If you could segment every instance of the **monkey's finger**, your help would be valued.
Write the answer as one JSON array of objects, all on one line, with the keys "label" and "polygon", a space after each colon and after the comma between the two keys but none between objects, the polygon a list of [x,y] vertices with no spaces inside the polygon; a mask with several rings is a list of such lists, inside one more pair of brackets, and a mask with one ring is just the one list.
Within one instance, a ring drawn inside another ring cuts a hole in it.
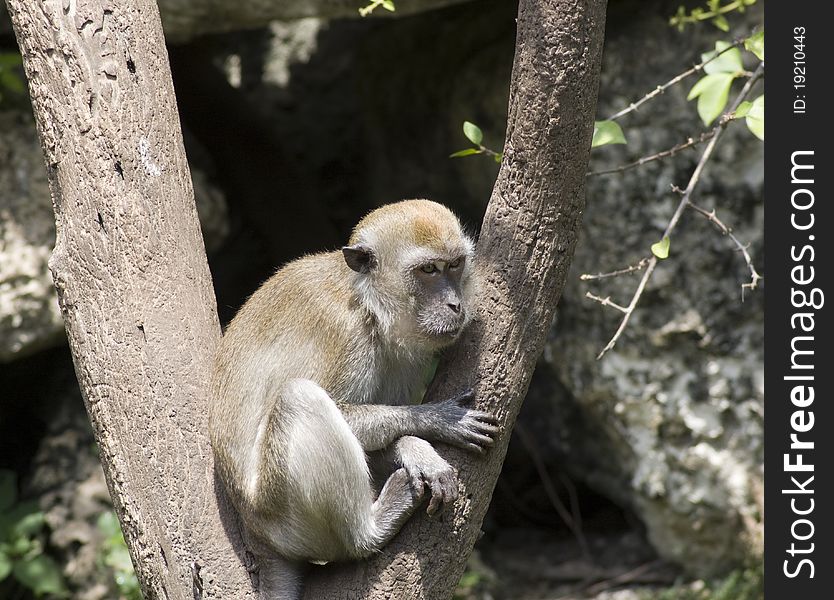
[{"label": "monkey's finger", "polygon": [[466,430],[491,437],[495,437],[500,431],[500,427],[472,419],[465,419],[462,423]]},{"label": "monkey's finger", "polygon": [[453,475],[448,476],[442,476],[440,479],[444,492],[444,504],[452,503],[458,498],[458,490],[456,477]]},{"label": "monkey's finger", "polygon": [[442,508],[444,497],[443,489],[440,485],[440,481],[436,479],[431,482],[431,499],[427,509],[427,513],[429,516],[433,516],[437,513],[439,508]]},{"label": "monkey's finger", "polygon": [[476,410],[470,410],[468,415],[474,419],[493,425],[497,426],[499,423],[499,419],[494,415],[490,413],[485,412]]},{"label": "monkey's finger", "polygon": [[475,443],[465,442],[460,447],[467,450],[474,452],[478,454],[484,454],[486,449],[482,447]]},{"label": "monkey's finger", "polygon": [[486,448],[490,447],[494,444],[494,440],[490,437],[473,431],[469,431],[466,436],[468,441],[479,445]]}]

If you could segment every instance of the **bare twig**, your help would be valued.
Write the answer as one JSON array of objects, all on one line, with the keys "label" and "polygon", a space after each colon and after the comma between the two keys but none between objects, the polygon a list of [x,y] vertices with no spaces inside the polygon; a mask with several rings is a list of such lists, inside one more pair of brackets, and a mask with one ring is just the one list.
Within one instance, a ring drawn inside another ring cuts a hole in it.
[{"label": "bare twig", "polygon": [[632,103],[627,107],[609,117],[608,120],[616,120],[627,114],[636,110],[644,103],[665,92],[665,90],[692,75],[703,70],[704,66],[717,59],[718,57],[734,48],[741,46],[744,42],[745,38],[738,38],[726,48],[720,51],[707,60],[697,64],[663,84],[658,86],[653,90],[637,101]]},{"label": "bare twig", "polygon": [[[581,595],[585,597],[590,597],[617,586],[632,583],[671,583],[674,579],[661,573],[654,573],[659,569],[665,566],[664,560],[656,559],[625,571],[617,570],[616,574],[608,575],[614,569],[609,569],[593,566],[585,572],[581,582],[573,587],[569,592],[557,596],[555,600],[567,600]],[[551,574],[546,571],[553,571],[552,567],[544,571],[546,576]],[[577,565],[572,565],[575,570]]]},{"label": "bare twig", "polygon": [[659,559],[643,564],[617,576],[590,586],[583,591],[590,596],[594,596],[614,587],[641,580],[646,574],[651,572],[664,564],[663,560]]},{"label": "bare twig", "polygon": [[701,133],[697,138],[688,137],[687,141],[677,145],[667,150],[651,155],[642,157],[636,161],[613,168],[587,172],[586,177],[596,176],[623,172],[630,169],[642,166],[650,162],[673,156],[683,150],[696,146],[709,140],[715,135],[714,130]]},{"label": "bare twig", "polygon": [[[546,494],[554,508],[576,538],[584,557],[589,560],[591,556],[587,540],[581,526],[581,516],[577,514],[571,514],[559,496],[536,447],[523,426],[517,423],[514,431],[527,451],[542,482]],[[572,502],[572,507],[578,511],[578,507]]]},{"label": "bare twig", "polygon": [[706,218],[718,228],[721,233],[727,236],[735,245],[737,249],[742,255],[750,272],[750,282],[741,285],[742,302],[744,298],[745,289],[753,290],[757,288],[759,280],[763,278],[757,271],[753,265],[752,258],[748,250],[749,245],[742,243],[734,234],[731,228],[722,222],[717,216],[714,208],[709,211],[693,203],[689,199],[688,206]]},{"label": "bare twig", "polygon": [[580,275],[580,280],[587,281],[615,277],[636,272],[646,267],[650,259],[649,257],[644,257],[636,264],[617,270],[605,273],[589,274],[584,274]]},{"label": "bare twig", "polygon": [[610,296],[603,298],[595,295],[587,291],[585,297],[598,302],[604,306],[610,306],[620,311],[620,312],[627,313],[628,309],[610,300]]},{"label": "bare twig", "polygon": [[[716,146],[731,119],[722,118],[713,130],[714,134],[705,149],[683,192],[681,200],[670,220],[661,238],[669,236],[678,223],[683,212],[690,204],[690,197],[700,179],[702,173]],[[629,321],[657,264],[658,260],[656,256],[652,256],[633,296],[615,333],[597,357],[598,360],[614,347]],[[761,78],[764,72],[764,61],[760,62],[753,75],[746,83],[733,102],[726,114],[733,114],[744,99],[748,96],[756,82]]]}]

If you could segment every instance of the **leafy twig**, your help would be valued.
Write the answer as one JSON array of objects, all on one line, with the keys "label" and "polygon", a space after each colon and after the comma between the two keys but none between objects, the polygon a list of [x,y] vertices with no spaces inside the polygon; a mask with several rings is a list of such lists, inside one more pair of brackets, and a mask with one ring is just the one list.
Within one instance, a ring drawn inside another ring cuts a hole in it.
[{"label": "leafy twig", "polygon": [[731,43],[729,46],[716,53],[708,59],[697,64],[663,84],[658,86],[653,90],[637,101],[632,103],[627,107],[612,115],[606,120],[616,120],[636,110],[644,103],[665,92],[665,90],[671,87],[690,76],[703,70],[705,66],[727,52],[744,44],[745,38],[740,38]]},{"label": "leafy twig", "polygon": [[[686,187],[683,191],[681,200],[670,220],[663,234],[663,238],[667,238],[677,225],[681,216],[686,208],[690,205],[690,197],[700,179],[701,175],[717,144],[732,118],[722,118],[713,130],[713,135],[694,170]],[[657,256],[652,256],[633,296],[629,304],[625,309],[623,317],[615,333],[597,357],[598,361],[613,348],[625,329],[634,311],[657,264],[658,260]],[[729,110],[725,114],[732,115],[741,103],[749,94],[755,84],[764,73],[764,62],[762,61],[734,100]]]},{"label": "leafy twig", "polygon": [[[724,6],[720,6],[720,0],[713,0],[709,3],[711,10],[705,11],[701,8],[694,9],[690,15],[687,15],[685,9],[682,5],[676,14],[669,19],[669,24],[676,27],[682,32],[686,24],[693,24],[698,22],[712,19],[715,24],[722,30],[726,31],[730,28],[723,15],[737,10],[741,13],[748,6],[755,4],[757,0],[735,0]],[[714,21],[718,18],[718,22]]]}]

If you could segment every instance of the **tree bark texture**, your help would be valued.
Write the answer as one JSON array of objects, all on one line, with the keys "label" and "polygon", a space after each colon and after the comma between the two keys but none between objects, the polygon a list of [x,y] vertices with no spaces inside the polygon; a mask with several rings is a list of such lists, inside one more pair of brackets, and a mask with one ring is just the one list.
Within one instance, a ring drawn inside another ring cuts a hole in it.
[{"label": "tree bark texture", "polygon": [[231,508],[215,490],[212,455],[207,436],[207,383],[220,328],[183,145],[158,9],[153,0],[7,0],[23,59],[49,177],[57,225],[56,246],[50,264],[82,393],[93,424],[107,481],[146,598],[186,599],[199,598],[245,599],[256,597],[243,561],[239,531]]},{"label": "tree bark texture", "polygon": [[421,513],[410,520],[393,542],[374,559],[355,565],[332,565],[316,570],[309,579],[305,598],[441,599],[451,597],[477,537],[505,456],[512,429],[542,347],[570,267],[584,208],[584,186],[596,108],[605,21],[606,0],[521,0],[503,161],[483,222],[477,250],[479,269],[483,278],[479,317],[441,364],[428,396],[441,400],[470,387],[476,390],[478,408],[496,412],[503,426],[496,446],[481,459],[450,448],[444,454],[459,470],[461,493],[455,505],[433,521]]}]

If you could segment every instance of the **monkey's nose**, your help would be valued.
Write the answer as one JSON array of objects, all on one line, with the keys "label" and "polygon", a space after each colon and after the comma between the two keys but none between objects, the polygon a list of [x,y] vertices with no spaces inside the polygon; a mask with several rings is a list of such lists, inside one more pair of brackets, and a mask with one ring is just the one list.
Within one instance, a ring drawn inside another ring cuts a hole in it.
[{"label": "monkey's nose", "polygon": [[448,303],[447,306],[456,314],[460,312],[461,307],[460,303]]}]

